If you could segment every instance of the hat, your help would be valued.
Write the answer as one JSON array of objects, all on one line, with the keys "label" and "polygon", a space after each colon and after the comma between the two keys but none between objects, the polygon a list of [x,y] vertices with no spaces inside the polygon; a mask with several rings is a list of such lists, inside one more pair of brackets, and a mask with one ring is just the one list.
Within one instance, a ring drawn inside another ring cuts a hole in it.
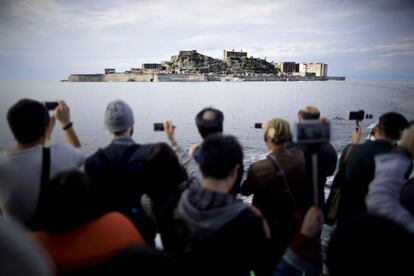
[{"label": "hat", "polygon": [[290,139],[291,135],[289,123],[286,120],[277,118],[273,118],[265,123],[262,127],[265,131],[265,137],[270,140],[274,143],[282,143],[287,141]]},{"label": "hat", "polygon": [[132,109],[125,102],[120,100],[116,100],[108,104],[105,114],[104,122],[105,126],[109,131],[114,132],[122,131],[127,129],[132,126],[133,126],[134,122],[134,117]]}]

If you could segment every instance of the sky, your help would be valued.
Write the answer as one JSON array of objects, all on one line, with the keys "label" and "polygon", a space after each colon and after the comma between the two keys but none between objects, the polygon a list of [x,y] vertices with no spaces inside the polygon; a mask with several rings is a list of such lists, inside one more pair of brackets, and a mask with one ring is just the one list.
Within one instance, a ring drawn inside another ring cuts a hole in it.
[{"label": "sky", "polygon": [[247,51],[249,56],[265,58],[269,61],[321,62],[328,63],[328,76],[345,76],[349,79],[414,79],[414,0],[288,0],[130,0],[115,1],[103,0],[90,1],[84,0],[0,0],[0,80],[57,80],[66,79],[70,73],[103,73],[104,68],[114,68],[118,71],[125,71],[147,62],[157,62],[168,60],[180,50],[193,50],[217,58],[222,58],[224,49]]}]

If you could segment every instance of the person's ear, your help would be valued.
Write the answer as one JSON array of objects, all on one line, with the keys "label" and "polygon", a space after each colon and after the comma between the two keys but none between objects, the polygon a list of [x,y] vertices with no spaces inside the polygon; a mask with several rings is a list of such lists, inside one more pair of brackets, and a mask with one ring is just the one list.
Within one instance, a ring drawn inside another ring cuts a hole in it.
[{"label": "person's ear", "polygon": [[240,164],[237,164],[230,172],[229,176],[233,178],[237,178],[239,172],[240,166]]}]

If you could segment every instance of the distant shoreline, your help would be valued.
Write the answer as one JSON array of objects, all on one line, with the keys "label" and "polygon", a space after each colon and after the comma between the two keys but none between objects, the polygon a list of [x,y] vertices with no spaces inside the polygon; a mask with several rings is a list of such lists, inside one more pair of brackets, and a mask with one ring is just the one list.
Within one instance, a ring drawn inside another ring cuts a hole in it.
[{"label": "distant shoreline", "polygon": [[310,76],[279,76],[267,74],[259,74],[247,76],[245,75],[229,75],[207,74],[184,74],[162,73],[113,73],[109,74],[71,74],[67,80],[62,80],[62,82],[205,82],[212,81],[231,82],[274,81],[326,81],[331,80],[340,81],[344,81],[346,78],[342,76],[320,77]]}]

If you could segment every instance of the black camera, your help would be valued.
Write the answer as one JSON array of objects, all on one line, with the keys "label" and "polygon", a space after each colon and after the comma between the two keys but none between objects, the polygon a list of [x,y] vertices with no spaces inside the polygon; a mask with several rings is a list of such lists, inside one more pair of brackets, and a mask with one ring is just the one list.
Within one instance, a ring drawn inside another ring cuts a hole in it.
[{"label": "black camera", "polygon": [[365,119],[372,119],[374,115],[366,113],[365,112],[364,110],[359,110],[357,111],[350,111],[349,114],[348,120],[352,120],[361,121]]},{"label": "black camera", "polygon": [[43,102],[43,104],[47,110],[50,110],[48,111],[56,109],[56,107],[60,104],[57,102]]},{"label": "black camera", "polygon": [[262,127],[262,123],[255,123],[254,126],[254,128],[259,129],[263,128]]},{"label": "black camera", "polygon": [[164,131],[164,124],[162,123],[154,123],[154,131]]},{"label": "black camera", "polygon": [[323,123],[317,120],[306,120],[301,123],[297,123],[293,129],[293,140],[295,143],[310,144],[315,144],[329,142],[331,134],[330,131],[330,126],[329,122]]}]

